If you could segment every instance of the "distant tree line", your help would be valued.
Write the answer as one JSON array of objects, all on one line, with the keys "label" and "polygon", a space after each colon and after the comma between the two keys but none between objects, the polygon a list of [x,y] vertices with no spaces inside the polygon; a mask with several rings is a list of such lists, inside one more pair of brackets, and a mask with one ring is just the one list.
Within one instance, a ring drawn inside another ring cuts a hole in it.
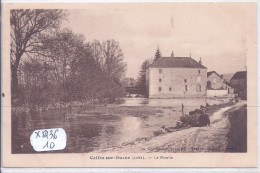
[{"label": "distant tree line", "polygon": [[81,101],[92,99],[115,98],[123,95],[124,91],[121,85],[121,80],[125,73],[126,69],[126,65],[123,60],[123,54],[118,42],[114,40],[108,40],[101,42],[97,40],[88,43],[83,35],[75,34],[69,28],[60,29],[62,22],[67,16],[67,12],[63,10],[45,10],[37,9],[35,10],[11,10],[10,14],[11,36],[11,46],[10,50],[11,62],[11,81],[12,99],[13,103],[22,104],[46,104],[52,102],[58,102]]}]

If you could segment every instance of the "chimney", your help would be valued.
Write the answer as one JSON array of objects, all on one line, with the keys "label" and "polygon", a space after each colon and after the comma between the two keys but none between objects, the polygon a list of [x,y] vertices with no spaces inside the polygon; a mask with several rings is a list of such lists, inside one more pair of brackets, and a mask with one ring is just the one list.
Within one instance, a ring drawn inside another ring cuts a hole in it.
[{"label": "chimney", "polygon": [[201,56],[199,62],[201,65],[202,63]]},{"label": "chimney", "polygon": [[171,57],[174,57],[174,54],[172,50]]}]

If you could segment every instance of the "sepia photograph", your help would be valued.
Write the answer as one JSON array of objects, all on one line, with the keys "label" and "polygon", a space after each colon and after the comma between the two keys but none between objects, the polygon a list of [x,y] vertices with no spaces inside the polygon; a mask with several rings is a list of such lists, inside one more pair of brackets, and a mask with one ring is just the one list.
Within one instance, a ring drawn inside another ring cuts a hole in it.
[{"label": "sepia photograph", "polygon": [[[248,95],[249,88],[254,86],[251,92],[257,87],[249,84],[256,76],[256,3],[149,3],[87,3],[80,7],[75,8],[52,6],[41,7],[41,5],[17,7],[9,5],[7,9],[8,32],[5,37],[10,37],[3,45],[9,45],[5,58],[9,63],[9,75],[4,78],[10,81],[10,94],[2,93],[2,98],[10,97],[10,155],[32,154],[36,155],[45,154],[78,153],[117,154],[110,159],[129,159],[121,153],[133,154],[137,153],[162,154],[159,159],[173,160],[174,154],[187,153],[202,153],[215,154],[236,153],[247,154],[249,150],[249,141],[250,127],[256,131],[257,127],[248,125],[249,117],[256,118],[257,114],[248,115],[248,109],[255,109]],[[131,159],[149,160],[157,158],[144,155],[137,156]],[[108,159],[99,155],[90,155],[89,160],[97,160]]]}]

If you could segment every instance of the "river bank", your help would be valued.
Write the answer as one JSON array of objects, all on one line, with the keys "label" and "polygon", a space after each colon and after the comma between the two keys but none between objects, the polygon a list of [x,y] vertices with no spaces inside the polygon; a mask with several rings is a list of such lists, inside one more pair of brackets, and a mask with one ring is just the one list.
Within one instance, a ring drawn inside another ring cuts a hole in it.
[{"label": "river bank", "polygon": [[[171,132],[169,133],[165,132],[157,136],[134,141],[120,146],[103,150],[99,150],[98,152],[135,152],[139,153],[146,152],[162,152],[169,153],[173,152],[175,153],[182,152],[186,153],[195,152],[232,152],[232,148],[230,146],[230,141],[235,142],[234,138],[227,138],[228,133],[233,133],[234,129],[232,126],[233,122],[229,120],[227,114],[234,115],[238,112],[241,107],[245,107],[246,103],[247,102],[241,101],[235,104],[233,103],[228,103],[217,105],[212,106],[208,113],[210,115],[211,125],[204,127],[193,127],[177,130],[179,131]],[[243,116],[245,116],[246,112],[242,112]]]},{"label": "river bank", "polygon": [[247,152],[247,109],[246,105],[243,106],[238,108],[234,110],[230,110],[226,112],[227,116],[229,120],[230,124],[229,130],[226,136],[228,141],[227,150],[227,152]]}]

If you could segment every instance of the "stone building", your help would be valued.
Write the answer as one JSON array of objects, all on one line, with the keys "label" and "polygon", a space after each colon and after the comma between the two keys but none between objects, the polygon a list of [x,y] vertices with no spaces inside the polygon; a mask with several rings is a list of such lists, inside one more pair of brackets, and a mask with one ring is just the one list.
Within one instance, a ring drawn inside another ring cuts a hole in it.
[{"label": "stone building", "polygon": [[207,85],[207,89],[226,89],[224,88],[225,86],[225,85],[223,77],[216,72],[215,71],[211,71],[207,73],[207,79],[208,77]]},{"label": "stone building", "polygon": [[174,57],[174,54],[172,53],[171,57],[162,57],[155,61],[147,68],[146,73],[146,87],[147,95],[151,98],[164,98],[185,97],[197,97],[206,96],[207,78],[207,68],[203,66],[201,60],[198,62],[190,57]]}]

